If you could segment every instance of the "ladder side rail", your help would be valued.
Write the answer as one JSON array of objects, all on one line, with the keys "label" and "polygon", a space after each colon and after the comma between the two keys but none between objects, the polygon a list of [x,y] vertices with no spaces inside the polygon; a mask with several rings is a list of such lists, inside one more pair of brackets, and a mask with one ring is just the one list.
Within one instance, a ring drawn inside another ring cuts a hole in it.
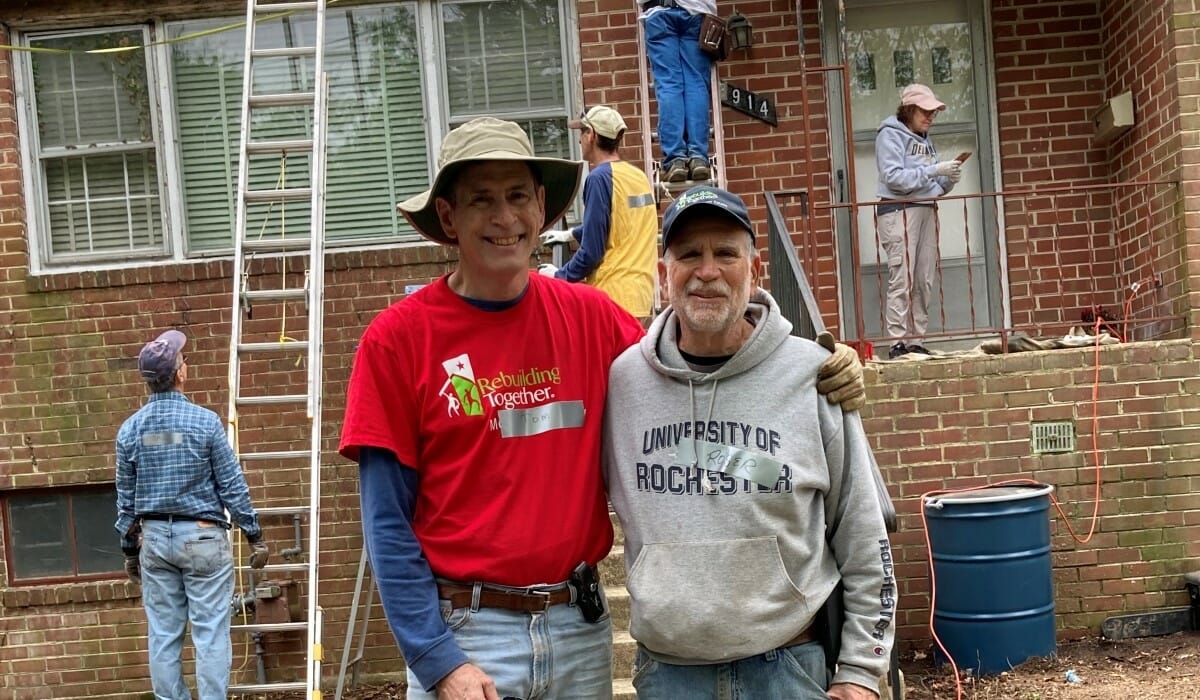
[{"label": "ladder side rail", "polygon": [[644,25],[640,17],[641,9],[638,0],[633,0],[637,39],[639,86],[640,118],[641,125],[643,168],[651,182],[656,200],[659,196],[658,168],[654,164],[650,110],[648,71],[648,59],[645,44]]},{"label": "ladder side rail", "polygon": [[713,134],[714,158],[709,158],[712,165],[712,179],[715,186],[724,189],[728,189],[725,173],[725,156],[722,108],[722,90],[719,77],[719,62],[713,61],[711,67],[710,85],[711,115],[711,125]]},{"label": "ladder side rail", "polygon": [[256,32],[255,11],[255,0],[248,0],[247,5],[245,29],[245,45],[243,57],[243,84],[239,141],[237,182],[235,194],[235,212],[233,273],[228,382],[227,438],[240,460],[237,433],[237,397],[240,392],[240,369],[239,346],[242,324],[241,290],[244,259],[243,241],[248,219],[247,208],[244,193],[249,189],[247,144],[249,139],[252,123],[250,100],[253,84],[252,55]]},{"label": "ladder side rail", "polygon": [[[328,76],[322,65],[318,66],[313,125],[314,150],[310,169],[313,189],[312,212],[312,227],[309,282],[310,295],[309,308],[309,417],[311,429],[310,446],[308,615],[310,622],[321,619],[318,601],[319,579],[321,473],[323,350],[324,223],[326,198],[326,161]],[[308,678],[310,697],[318,697],[323,657],[320,627],[311,623],[308,632],[308,647],[310,651]],[[324,0],[319,7],[317,63],[321,64],[324,36]]]}]

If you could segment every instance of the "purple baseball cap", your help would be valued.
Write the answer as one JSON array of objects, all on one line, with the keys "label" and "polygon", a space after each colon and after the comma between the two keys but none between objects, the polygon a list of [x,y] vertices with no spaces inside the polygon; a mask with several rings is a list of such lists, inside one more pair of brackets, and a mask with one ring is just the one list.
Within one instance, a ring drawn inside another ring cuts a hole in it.
[{"label": "purple baseball cap", "polygon": [[138,365],[141,375],[147,382],[164,381],[170,379],[178,368],[178,358],[187,340],[186,336],[178,330],[168,330],[144,346],[140,352],[138,360]]}]

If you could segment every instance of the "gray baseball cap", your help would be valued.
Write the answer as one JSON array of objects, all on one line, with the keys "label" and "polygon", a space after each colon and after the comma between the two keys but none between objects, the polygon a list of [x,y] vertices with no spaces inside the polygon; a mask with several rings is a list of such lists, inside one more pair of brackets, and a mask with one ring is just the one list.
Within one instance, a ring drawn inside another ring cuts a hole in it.
[{"label": "gray baseball cap", "polygon": [[179,364],[179,357],[187,339],[183,333],[177,330],[168,330],[163,333],[145,345],[140,352],[138,360],[138,365],[141,376],[148,382],[164,381],[170,379],[178,368]]}]

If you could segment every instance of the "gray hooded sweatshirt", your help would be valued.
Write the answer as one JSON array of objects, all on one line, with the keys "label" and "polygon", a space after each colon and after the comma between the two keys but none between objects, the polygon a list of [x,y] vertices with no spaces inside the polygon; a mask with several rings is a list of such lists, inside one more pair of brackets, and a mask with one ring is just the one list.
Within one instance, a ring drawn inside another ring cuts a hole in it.
[{"label": "gray hooded sweatshirt", "polygon": [[858,413],[845,414],[815,390],[817,370],[830,353],[813,342],[790,336],[791,325],[765,290],[753,294],[747,316],[756,325],[746,344],[720,368],[710,373],[691,370],[677,348],[677,316],[669,309],[657,318],[644,339],[618,356],[611,368],[604,433],[604,466],[610,497],[625,533],[625,558],[631,605],[631,634],[657,661],[686,665],[710,664],[742,659],[776,649],[808,627],[840,579],[844,584],[845,621],[835,683],[850,682],[874,689],[887,668],[892,644],[896,593],[889,542],[871,471],[874,467]]},{"label": "gray hooded sweatshirt", "polygon": [[884,199],[903,199],[941,196],[950,192],[955,185],[948,177],[936,175],[937,154],[932,142],[927,135],[914,133],[893,114],[884,119],[877,131],[875,146],[878,175],[877,195]]}]

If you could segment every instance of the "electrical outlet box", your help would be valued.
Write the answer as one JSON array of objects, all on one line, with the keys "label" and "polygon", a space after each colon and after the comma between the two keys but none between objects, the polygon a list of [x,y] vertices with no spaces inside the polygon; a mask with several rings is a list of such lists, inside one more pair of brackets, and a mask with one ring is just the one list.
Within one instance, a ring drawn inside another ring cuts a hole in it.
[{"label": "electrical outlet box", "polygon": [[1134,126],[1134,107],[1131,91],[1126,91],[1106,101],[1104,105],[1092,115],[1092,120],[1095,131],[1095,140],[1097,144],[1106,144],[1116,139]]}]

